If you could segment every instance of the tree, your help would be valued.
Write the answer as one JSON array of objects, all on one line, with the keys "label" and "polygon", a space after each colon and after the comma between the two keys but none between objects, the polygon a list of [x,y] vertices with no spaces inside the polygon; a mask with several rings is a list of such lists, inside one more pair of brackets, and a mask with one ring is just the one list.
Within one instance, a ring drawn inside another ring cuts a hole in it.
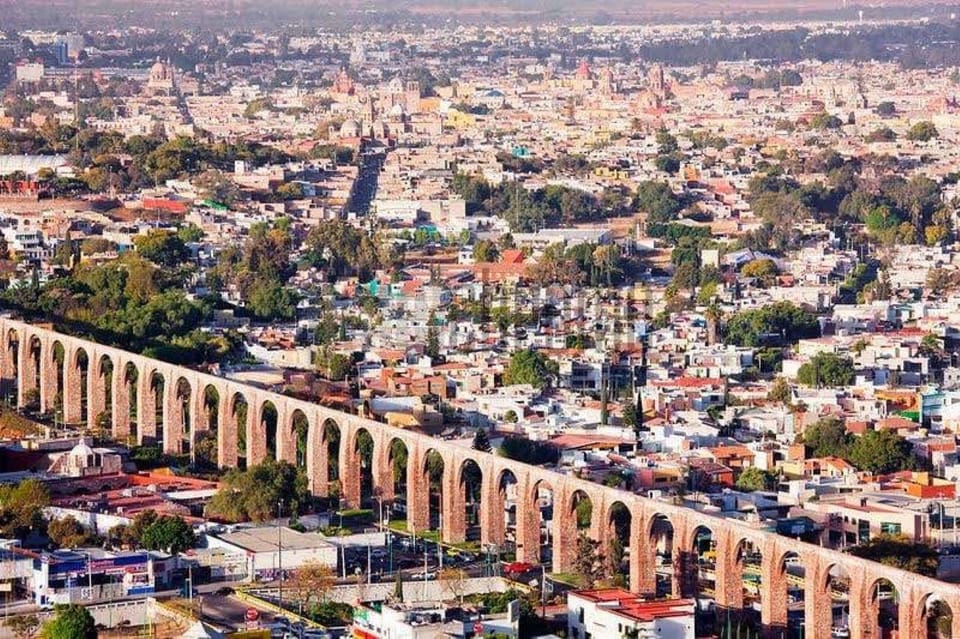
[{"label": "tree", "polygon": [[936,549],[926,544],[913,541],[903,536],[897,536],[882,534],[872,538],[866,542],[848,549],[851,554],[867,559],[929,577],[936,577],[939,564],[939,556]]},{"label": "tree", "polygon": [[87,532],[74,516],[69,515],[65,517],[51,520],[48,524],[48,535],[53,543],[61,548],[76,548],[88,544],[89,536]]},{"label": "tree", "polygon": [[177,554],[193,547],[196,543],[196,538],[191,526],[185,522],[181,516],[164,516],[159,517],[145,528],[140,539],[140,545],[145,549],[163,551],[170,554]]},{"label": "tree", "polygon": [[599,581],[605,577],[605,561],[600,546],[600,542],[589,538],[588,536],[581,532],[577,540],[577,555],[574,562],[574,569],[580,581],[580,588],[590,589]]},{"label": "tree", "polygon": [[36,615],[28,614],[9,617],[3,624],[19,639],[32,639],[35,635],[40,626],[40,620]]},{"label": "tree", "polygon": [[465,593],[467,573],[462,568],[450,567],[446,567],[438,573],[437,578],[442,590],[450,593],[451,597],[458,599],[462,604]]},{"label": "tree", "polygon": [[308,560],[302,564],[300,568],[296,570],[290,582],[290,586],[298,602],[302,604],[304,609],[309,609],[312,602],[325,602],[330,592],[336,583],[336,576],[331,567],[313,560]]},{"label": "tree", "polygon": [[349,373],[352,366],[352,361],[347,355],[338,352],[332,353],[325,348],[318,352],[317,357],[317,367],[318,371],[322,372],[327,379],[333,381],[341,381],[345,379]]},{"label": "tree", "polygon": [[95,639],[98,635],[94,618],[86,608],[78,604],[71,604],[67,605],[56,605],[54,611],[54,617],[43,625],[40,635],[41,639]]},{"label": "tree", "polygon": [[472,449],[484,452],[490,452],[492,449],[486,430],[480,426],[475,433],[472,445]]},{"label": "tree", "polygon": [[896,114],[896,107],[894,103],[889,101],[879,102],[875,108],[875,112],[882,117],[888,117],[892,116]]},{"label": "tree", "polygon": [[647,233],[652,236],[662,235],[667,224],[675,220],[683,207],[683,203],[666,182],[647,181],[639,183],[634,196],[633,207],[638,210],[647,214]]},{"label": "tree", "polygon": [[766,471],[755,467],[748,467],[742,471],[737,479],[735,484],[738,489],[746,492],[750,492],[762,490],[768,490],[773,486],[774,480],[773,475]]},{"label": "tree", "polygon": [[817,353],[809,362],[803,364],[799,369],[797,375],[798,382],[807,386],[816,387],[839,387],[851,385],[855,377],[855,369],[851,359],[827,352]]},{"label": "tree", "polygon": [[761,308],[742,311],[731,317],[726,326],[726,340],[734,345],[756,347],[768,343],[792,343],[802,339],[818,337],[820,333],[819,323],[814,315],[808,311],[789,302],[777,302]]},{"label": "tree", "polygon": [[264,279],[256,283],[248,294],[247,307],[256,318],[263,321],[278,320],[292,320],[296,314],[296,306],[298,299],[296,293],[282,285],[279,281]]},{"label": "tree", "polygon": [[922,142],[926,142],[939,136],[939,132],[933,123],[929,121],[920,121],[911,126],[906,135],[907,139],[911,141]]},{"label": "tree", "polygon": [[559,450],[547,442],[531,441],[525,437],[517,436],[509,436],[504,438],[497,452],[501,456],[533,465],[539,465],[556,463],[559,458]]},{"label": "tree", "polygon": [[499,250],[496,244],[490,240],[483,239],[478,241],[475,245],[473,251],[473,259],[477,262],[496,262],[499,258]]},{"label": "tree", "polygon": [[177,234],[161,230],[151,230],[145,234],[134,236],[134,245],[140,255],[158,265],[166,267],[174,268],[179,266],[189,259],[190,253],[183,241]]},{"label": "tree", "polygon": [[285,509],[289,512],[296,513],[310,500],[306,475],[302,470],[285,461],[278,461],[268,459],[260,464],[254,465],[246,470],[232,469],[224,476],[221,489],[214,496],[207,505],[208,516],[230,521],[246,521],[263,522],[276,516],[278,503],[282,498]]},{"label": "tree", "polygon": [[305,192],[302,183],[298,182],[288,182],[278,186],[276,192],[279,197],[284,200],[294,200],[304,198]]},{"label": "tree", "polygon": [[870,430],[855,438],[850,448],[848,457],[850,462],[861,470],[877,474],[885,474],[910,468],[912,458],[911,451],[912,447],[910,443],[891,430]]},{"label": "tree", "polygon": [[776,264],[771,259],[765,258],[763,259],[756,259],[749,262],[743,266],[741,273],[744,277],[760,279],[765,282],[770,280],[777,275],[778,271]]},{"label": "tree", "polygon": [[49,493],[44,485],[35,479],[29,479],[13,484],[6,484],[0,485],[0,534],[8,538],[24,538],[31,529],[39,527],[42,523],[42,511],[50,502]]},{"label": "tree", "polygon": [[882,142],[891,142],[896,141],[897,137],[896,133],[888,127],[880,127],[870,132],[864,140],[869,143]]},{"label": "tree", "polygon": [[504,374],[504,383],[509,385],[516,384],[529,384],[539,389],[546,385],[549,380],[549,376],[557,372],[556,365],[541,353],[532,349],[527,349],[514,352],[511,356],[509,364]]},{"label": "tree", "polygon": [[848,457],[851,437],[847,432],[843,422],[835,418],[824,418],[807,428],[804,434],[804,442],[808,455],[815,457],[837,457],[844,458]]},{"label": "tree", "polygon": [[654,162],[655,167],[661,172],[671,174],[676,174],[680,169],[680,159],[674,155],[664,155],[662,154],[655,157]]},{"label": "tree", "polygon": [[437,327],[431,324],[427,331],[427,336],[425,353],[434,361],[437,361],[441,354],[441,350],[439,340],[439,333]]},{"label": "tree", "polygon": [[635,429],[639,422],[638,409],[631,395],[624,400],[622,404],[622,413],[621,417],[624,427]]},{"label": "tree", "polygon": [[767,396],[768,400],[779,402],[785,404],[790,404],[792,399],[792,390],[788,382],[782,377],[777,377],[773,382]]}]

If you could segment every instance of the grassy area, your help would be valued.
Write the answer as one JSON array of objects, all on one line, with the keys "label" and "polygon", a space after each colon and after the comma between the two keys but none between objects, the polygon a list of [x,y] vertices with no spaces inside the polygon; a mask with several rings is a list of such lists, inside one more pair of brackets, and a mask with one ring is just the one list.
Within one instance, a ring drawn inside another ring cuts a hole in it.
[{"label": "grassy area", "polygon": [[440,531],[436,530],[429,530],[427,531],[418,531],[417,536],[418,538],[427,540],[435,543],[440,541]]},{"label": "grassy area", "polygon": [[372,517],[373,513],[372,509],[360,509],[348,509],[336,512],[336,515],[340,516],[346,519],[349,518],[359,519]]},{"label": "grassy area", "polygon": [[407,522],[404,520],[390,520],[388,525],[389,529],[395,531],[404,533],[408,532]]},{"label": "grassy area", "polygon": [[555,581],[570,585],[576,588],[580,588],[582,580],[581,576],[573,573],[564,573],[551,573],[550,578]]},{"label": "grassy area", "polygon": [[465,542],[460,542],[449,544],[448,545],[457,549],[473,553],[480,553],[482,549],[479,541],[463,541]]},{"label": "grassy area", "polygon": [[13,439],[33,435],[37,435],[42,432],[42,428],[40,424],[29,419],[21,415],[11,408],[3,407],[0,410],[0,433],[3,437]]}]

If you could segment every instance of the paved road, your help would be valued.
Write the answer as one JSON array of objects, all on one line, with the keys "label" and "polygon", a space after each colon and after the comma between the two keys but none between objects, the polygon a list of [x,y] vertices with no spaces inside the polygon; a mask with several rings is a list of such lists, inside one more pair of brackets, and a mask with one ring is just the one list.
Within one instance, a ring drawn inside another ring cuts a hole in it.
[{"label": "paved road", "polygon": [[[216,595],[212,594],[201,595],[202,609],[202,619],[228,630],[234,630],[246,628],[245,614],[250,605],[237,599],[227,596]],[[260,623],[267,624],[272,623],[274,616],[272,612],[261,610]]]}]

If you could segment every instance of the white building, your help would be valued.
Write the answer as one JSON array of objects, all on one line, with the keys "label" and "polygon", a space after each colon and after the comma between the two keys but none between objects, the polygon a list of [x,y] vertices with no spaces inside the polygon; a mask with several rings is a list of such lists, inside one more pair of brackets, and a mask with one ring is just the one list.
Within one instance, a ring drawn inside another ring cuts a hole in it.
[{"label": "white building", "polygon": [[269,579],[274,577],[280,569],[293,572],[308,562],[315,562],[336,570],[338,559],[337,547],[315,533],[302,533],[287,527],[262,526],[253,528],[245,528],[219,535],[207,537],[207,546],[211,549],[223,549],[225,555],[241,555],[247,558],[246,576],[253,579]]},{"label": "white building", "polygon": [[661,639],[694,639],[694,601],[690,599],[645,600],[626,590],[618,588],[572,591],[567,594],[568,622],[568,639],[599,639],[609,637],[623,637],[628,632],[636,631],[638,636],[652,636]]}]

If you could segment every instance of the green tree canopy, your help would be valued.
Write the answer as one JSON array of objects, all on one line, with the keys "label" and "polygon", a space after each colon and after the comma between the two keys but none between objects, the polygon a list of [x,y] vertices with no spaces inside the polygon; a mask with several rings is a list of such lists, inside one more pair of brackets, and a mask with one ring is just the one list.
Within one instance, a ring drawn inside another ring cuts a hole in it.
[{"label": "green tree canopy", "polygon": [[801,339],[816,337],[820,334],[819,323],[814,315],[808,311],[789,302],[784,301],[771,304],[761,308],[742,311],[731,317],[726,326],[726,341],[741,346],[760,346],[766,343],[793,343]]},{"label": "green tree canopy", "polygon": [[61,548],[76,548],[84,545],[88,543],[90,539],[88,532],[84,529],[74,516],[70,515],[65,517],[51,520],[48,524],[47,532],[50,539],[54,544]]},{"label": "green tree canopy", "polygon": [[926,544],[915,542],[903,536],[879,535],[862,544],[848,548],[851,554],[867,559],[929,577],[936,577],[939,564],[939,557],[936,549]]},{"label": "green tree canopy", "polygon": [[173,268],[180,266],[189,259],[191,254],[178,234],[161,230],[151,230],[145,234],[134,236],[134,244],[138,252],[145,258],[158,265]]},{"label": "green tree canopy", "polygon": [[754,467],[748,467],[742,471],[736,481],[736,488],[746,492],[750,492],[764,490],[770,490],[774,486],[775,478],[772,474],[767,471]]},{"label": "green tree canopy", "polygon": [[559,459],[559,452],[556,447],[546,442],[534,441],[518,436],[507,436],[502,442],[497,451],[500,456],[534,465],[553,464]]},{"label": "green tree canopy", "polygon": [[43,624],[40,634],[41,639],[95,639],[98,635],[94,618],[84,606],[78,604],[56,605],[53,618]]},{"label": "green tree canopy", "polygon": [[920,121],[911,126],[906,135],[908,140],[922,142],[926,142],[939,136],[939,133],[935,125],[929,121]]},{"label": "green tree canopy", "polygon": [[826,457],[833,456],[843,458],[847,458],[852,437],[847,433],[844,423],[840,420],[835,418],[824,418],[807,428],[804,434],[804,442],[808,455],[815,457]]},{"label": "green tree canopy", "polygon": [[878,474],[884,474],[909,469],[912,464],[911,444],[891,430],[869,430],[854,439],[849,451],[849,461],[860,470]]},{"label": "green tree canopy", "polygon": [[50,502],[49,492],[43,484],[34,479],[29,479],[13,484],[0,484],[0,534],[8,538],[24,538],[31,529],[39,527],[42,523],[42,511]]},{"label": "green tree canopy", "polygon": [[537,388],[541,388],[547,384],[549,375],[556,373],[556,364],[541,353],[532,349],[526,349],[514,352],[511,356],[509,364],[504,374],[504,383],[509,384],[529,384]]},{"label": "green tree canopy", "polygon": [[799,369],[797,375],[798,382],[804,385],[814,387],[838,387],[847,386],[853,383],[855,376],[854,364],[850,358],[827,352],[822,352],[816,354],[810,361],[803,364]]},{"label": "green tree canopy", "polygon": [[141,547],[150,550],[156,550],[176,554],[192,548],[196,543],[196,538],[191,526],[180,516],[160,516],[143,530],[140,540]]},{"label": "green tree canopy", "polygon": [[282,498],[285,511],[295,513],[310,501],[306,473],[287,462],[269,459],[261,463],[251,467],[246,470],[232,469],[224,477],[222,487],[206,506],[208,516],[229,521],[247,521],[262,522],[277,516],[278,504]]}]

